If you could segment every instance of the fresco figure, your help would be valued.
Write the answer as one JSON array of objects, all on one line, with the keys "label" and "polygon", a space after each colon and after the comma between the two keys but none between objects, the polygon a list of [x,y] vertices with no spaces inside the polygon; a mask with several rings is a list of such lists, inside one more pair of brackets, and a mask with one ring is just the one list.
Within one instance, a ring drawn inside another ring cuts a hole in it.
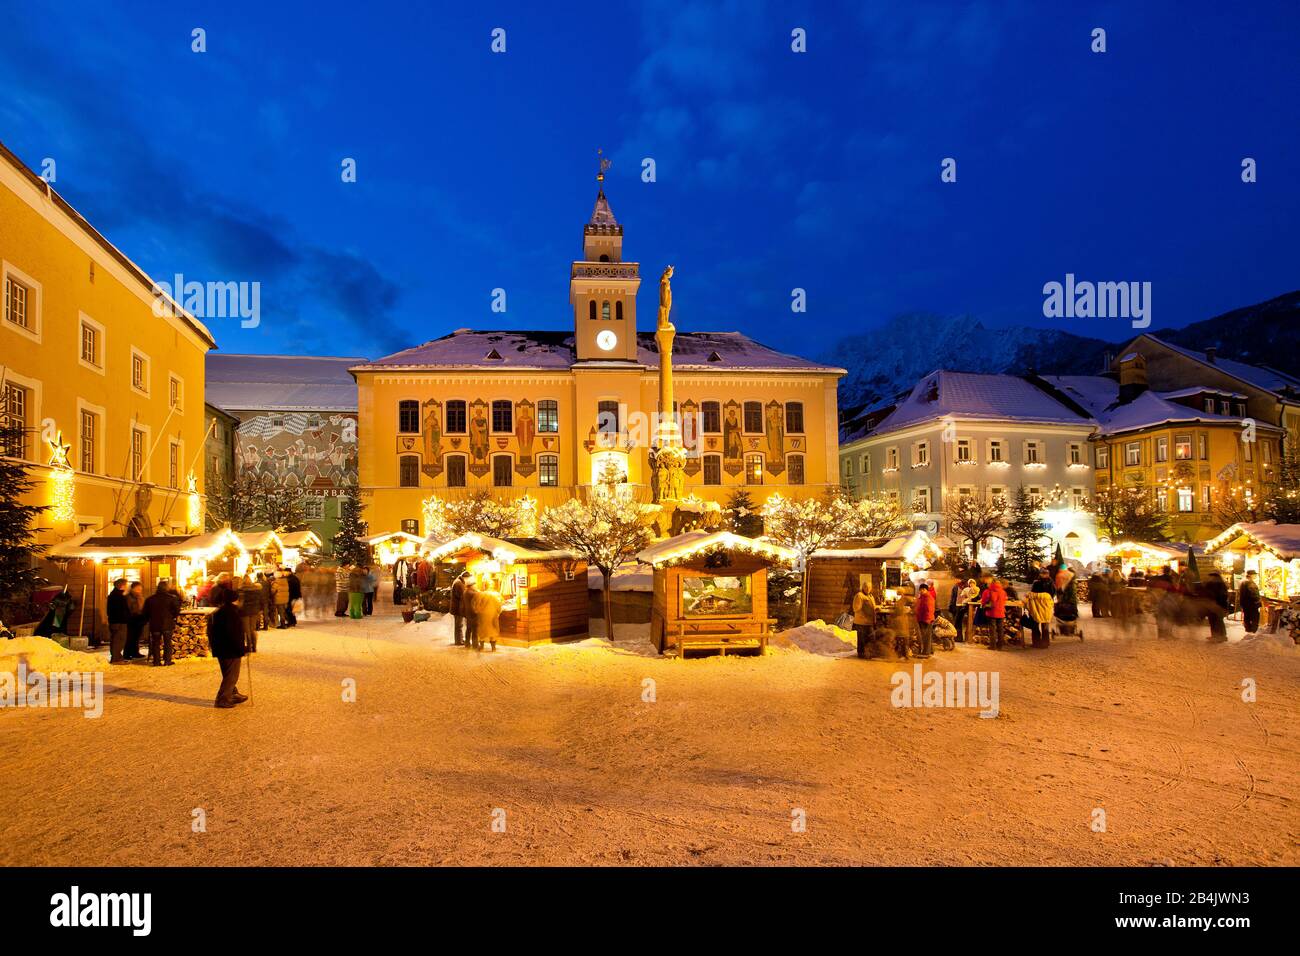
[{"label": "fresco figure", "polygon": [[424,407],[423,429],[424,451],[424,463],[427,465],[440,466],[442,455],[441,443],[442,437],[442,403],[432,399],[425,402]]},{"label": "fresco figure", "polygon": [[472,458],[476,462],[485,464],[489,450],[489,425],[486,413],[486,405],[481,400],[475,402],[472,407],[470,420],[468,424],[469,440],[468,446]]}]

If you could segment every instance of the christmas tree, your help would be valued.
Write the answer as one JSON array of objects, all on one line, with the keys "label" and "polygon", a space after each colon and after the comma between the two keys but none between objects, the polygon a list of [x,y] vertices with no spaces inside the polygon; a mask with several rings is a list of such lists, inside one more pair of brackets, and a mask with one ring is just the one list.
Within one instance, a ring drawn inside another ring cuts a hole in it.
[{"label": "christmas tree", "polygon": [[370,560],[370,548],[362,539],[367,536],[368,528],[367,523],[362,519],[360,503],[355,496],[349,495],[341,499],[339,530],[332,539],[333,554],[341,564],[360,565],[368,564]]},{"label": "christmas tree", "polygon": [[1292,453],[1285,455],[1279,463],[1278,472],[1273,484],[1268,487],[1260,506],[1260,511],[1264,517],[1275,521],[1279,524],[1300,524],[1300,458]]},{"label": "christmas tree", "polygon": [[1004,554],[1005,562],[1002,566],[1010,574],[1021,580],[1028,580],[1035,562],[1042,563],[1046,557],[1042,541],[1047,532],[1047,525],[1038,517],[1036,504],[1032,501],[1022,485],[1018,487],[1012,498],[1004,537],[1005,545]]},{"label": "christmas tree", "polygon": [[[0,457],[0,599],[9,600],[24,599],[35,585],[37,576],[33,566],[34,558],[45,549],[34,543],[34,521],[41,512],[45,510],[44,506],[24,504],[22,499],[35,485],[26,464],[12,458]],[[25,438],[23,429],[0,427],[0,450],[20,447]]]},{"label": "christmas tree", "polygon": [[728,528],[734,533],[753,538],[762,535],[764,528],[763,519],[747,488],[740,487],[730,496],[725,511]]}]

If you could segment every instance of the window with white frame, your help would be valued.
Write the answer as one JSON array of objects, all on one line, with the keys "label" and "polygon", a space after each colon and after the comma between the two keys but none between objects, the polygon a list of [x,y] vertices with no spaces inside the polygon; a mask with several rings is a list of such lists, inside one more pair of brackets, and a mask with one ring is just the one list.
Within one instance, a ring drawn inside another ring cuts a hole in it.
[{"label": "window with white frame", "polygon": [[324,498],[317,496],[309,496],[304,499],[303,508],[304,518],[308,520],[322,520],[324,517]]},{"label": "window with white frame", "polygon": [[897,471],[899,467],[899,449],[895,446],[891,446],[886,451],[886,468],[890,470]]},{"label": "window with white frame", "polygon": [[929,440],[923,440],[912,444],[912,463],[913,467],[921,467],[928,466],[930,462],[929,453]]},{"label": "window with white frame", "polygon": [[1212,487],[1208,482],[1201,485],[1201,505],[1203,511],[1209,512],[1212,507]]},{"label": "window with white frame", "polygon": [[871,456],[869,452],[867,453],[863,453],[861,457],[861,471],[863,475],[869,475],[871,468]]},{"label": "window with white frame", "polygon": [[144,430],[132,426],[131,433],[130,458],[130,473],[133,481],[139,482],[143,481],[146,451],[146,434]]},{"label": "window with white frame", "polygon": [[143,353],[132,348],[131,363],[131,384],[134,389],[145,394],[149,393],[149,358]]},{"label": "window with white frame", "polygon": [[914,488],[912,497],[913,503],[913,510],[917,513],[929,513],[931,501],[931,489],[927,486]]},{"label": "window with white frame", "polygon": [[1180,461],[1191,460],[1193,456],[1192,449],[1192,436],[1189,434],[1175,435],[1175,459]]},{"label": "window with white frame", "polygon": [[4,278],[4,319],[7,324],[33,335],[38,332],[36,307],[37,295],[35,287],[12,274],[7,269]]},{"label": "window with white frame", "polygon": [[1254,460],[1253,449],[1254,442],[1242,440],[1244,459],[1247,462],[1251,462]]},{"label": "window with white frame", "polygon": [[1004,455],[1004,442],[1000,439],[988,439],[988,459],[990,463],[1001,463],[1005,460]]},{"label": "window with white frame", "polygon": [[169,408],[181,409],[183,405],[183,384],[181,380],[174,375],[169,375]]},{"label": "window with white frame", "polygon": [[1042,443],[1038,440],[1024,440],[1024,458],[1023,460],[1025,464],[1042,464]]},{"label": "window with white frame", "polygon": [[1125,466],[1137,466],[1141,464],[1141,447],[1140,442],[1129,442],[1125,444]]},{"label": "window with white frame", "polygon": [[854,472],[852,458],[846,457],[843,462],[843,467],[842,469],[844,477],[848,478],[853,476]]},{"label": "window with white frame", "polygon": [[80,470],[87,474],[93,474],[97,471],[99,427],[99,416],[93,411],[83,408],[79,411],[79,448]]},{"label": "window with white frame", "polygon": [[1194,492],[1192,488],[1188,486],[1180,486],[1177,490],[1178,511],[1183,513],[1192,512],[1194,509]]},{"label": "window with white frame", "polygon": [[959,463],[967,463],[973,461],[972,442],[970,438],[958,438],[955,443],[955,461]]},{"label": "window with white frame", "polygon": [[1044,498],[1044,492],[1042,487],[1034,485],[1026,487],[1026,494],[1031,505],[1036,509],[1042,507]]},{"label": "window with white frame", "polygon": [[168,487],[175,489],[180,487],[180,470],[181,466],[180,459],[181,451],[179,443],[175,441],[169,441],[168,456]]},{"label": "window with white frame", "polygon": [[1007,499],[1007,487],[1003,485],[990,485],[988,491],[990,502],[1000,499],[1005,503]]},{"label": "window with white frame", "polygon": [[80,318],[79,363],[99,372],[103,372],[104,360],[104,328],[83,314]]},{"label": "window with white frame", "polygon": [[1099,444],[1096,448],[1096,465],[1098,469],[1107,469],[1109,466],[1109,446],[1105,444]]},{"label": "window with white frame", "polygon": [[956,489],[959,500],[973,499],[976,494],[976,490],[974,486],[966,485],[960,485]]},{"label": "window with white frame", "polygon": [[1087,488],[1080,486],[1075,486],[1071,488],[1071,506],[1073,510],[1080,511],[1086,509],[1088,502]]},{"label": "window with white frame", "polygon": [[1068,456],[1070,465],[1080,465],[1085,464],[1082,442],[1070,442],[1068,446]]},{"label": "window with white frame", "polygon": [[31,404],[31,390],[12,382],[6,382],[4,386],[3,401],[5,415],[10,432],[6,437],[3,452],[7,456],[22,459],[26,459],[28,446],[27,431],[33,411]]},{"label": "window with white frame", "polygon": [[1155,462],[1168,462],[1169,440],[1167,436],[1160,436],[1156,438],[1155,447]]},{"label": "window with white frame", "polygon": [[890,489],[885,492],[886,498],[896,506],[899,506],[900,502],[900,494],[898,489]]}]

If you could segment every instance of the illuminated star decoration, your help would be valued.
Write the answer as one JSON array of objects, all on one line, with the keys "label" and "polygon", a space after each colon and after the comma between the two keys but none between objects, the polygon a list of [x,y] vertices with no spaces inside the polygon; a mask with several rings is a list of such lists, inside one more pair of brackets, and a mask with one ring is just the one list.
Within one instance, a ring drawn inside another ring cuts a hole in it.
[{"label": "illuminated star decoration", "polygon": [[54,522],[71,522],[75,520],[75,474],[68,460],[68,454],[71,446],[64,441],[60,430],[54,440],[47,440],[51,454],[49,461],[50,471],[49,479],[50,485],[51,516]]},{"label": "illuminated star decoration", "polygon": [[187,516],[189,529],[196,531],[201,528],[203,520],[203,509],[201,497],[197,491],[196,475],[191,469],[187,478],[188,489]]}]

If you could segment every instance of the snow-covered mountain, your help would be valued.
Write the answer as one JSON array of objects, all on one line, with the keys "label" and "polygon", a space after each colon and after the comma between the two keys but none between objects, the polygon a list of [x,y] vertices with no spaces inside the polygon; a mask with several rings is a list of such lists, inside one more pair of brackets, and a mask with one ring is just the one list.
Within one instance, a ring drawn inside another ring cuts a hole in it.
[{"label": "snow-covered mountain", "polygon": [[[1022,327],[987,327],[971,317],[917,313],[898,316],[869,334],[844,337],[821,360],[849,370],[840,386],[839,400],[843,419],[911,388],[920,377],[935,369],[990,373],[1094,374],[1100,372],[1107,352],[1113,353],[1137,334],[1136,330],[1116,329],[1125,333],[1113,343],[1054,329]],[[1300,291],[1295,291],[1180,328],[1152,329],[1150,333],[1173,344],[1198,350],[1214,346],[1223,357],[1269,367],[1300,377]]]},{"label": "snow-covered mountain", "polygon": [[911,388],[920,377],[937,368],[971,372],[991,373],[1035,371],[1058,374],[1090,374],[1100,371],[1105,352],[1116,347],[1104,341],[1052,330],[1018,327],[990,328],[969,317],[917,313],[898,316],[871,333],[843,338],[822,360],[847,369],[848,374],[840,381],[839,406],[846,412],[882,401]]}]

